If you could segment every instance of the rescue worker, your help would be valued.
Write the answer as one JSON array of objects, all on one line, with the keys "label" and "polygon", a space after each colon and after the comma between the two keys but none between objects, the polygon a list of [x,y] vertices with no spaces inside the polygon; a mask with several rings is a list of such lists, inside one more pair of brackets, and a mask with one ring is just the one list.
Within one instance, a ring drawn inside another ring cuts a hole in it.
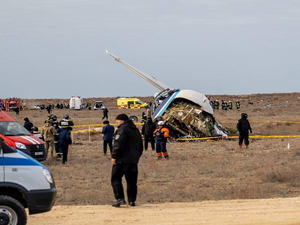
[{"label": "rescue worker", "polygon": [[46,108],[46,109],[49,115],[50,113],[51,115],[52,106],[50,103]]},{"label": "rescue worker", "polygon": [[168,161],[169,157],[166,147],[167,138],[169,137],[169,132],[168,128],[164,126],[164,122],[159,120],[157,129],[153,132],[153,136],[155,136],[156,140],[156,150],[158,158],[158,160],[161,160],[163,155]]},{"label": "rescue worker", "polygon": [[68,127],[61,132],[60,131],[59,138],[59,142],[58,140],[60,151],[62,152],[63,156],[62,162],[64,165],[67,161],[69,145],[73,144],[72,143],[71,135],[72,127]]},{"label": "rescue worker", "polygon": [[143,145],[141,136],[139,131],[135,125],[132,120],[130,120],[126,114],[119,114],[116,118],[117,127],[118,127],[117,131],[115,132],[114,145],[112,153],[112,160],[111,158],[112,168],[111,183],[116,201],[112,206],[115,207],[126,204],[124,192],[122,182],[122,178],[124,175],[127,183],[127,193],[128,201],[130,206],[135,206],[137,194],[138,163],[143,151]]},{"label": "rescue worker", "polygon": [[249,116],[245,113],[243,113],[241,114],[241,118],[242,119],[238,120],[237,127],[238,132],[239,130],[239,144],[240,148],[242,148],[243,140],[247,148],[248,148],[249,142],[249,130],[251,134],[252,133],[252,129],[249,122],[247,118]]},{"label": "rescue worker", "polygon": [[108,122],[107,120],[103,122],[104,124],[104,126],[102,130],[102,134],[104,134],[103,139],[103,152],[105,156],[107,153],[107,145],[109,145],[110,151],[111,154],[112,152],[112,144],[114,133],[114,129],[115,131],[114,127],[109,124],[109,120]]},{"label": "rescue worker", "polygon": [[233,106],[232,105],[232,101],[229,101],[227,107],[228,105],[228,110],[232,110]]},{"label": "rescue worker", "polygon": [[223,99],[222,101],[222,105],[221,103],[222,109],[223,110],[225,110],[225,103]]},{"label": "rescue worker", "polygon": [[42,128],[42,129],[41,133],[43,137],[47,148],[49,153],[50,153],[51,157],[53,157],[54,141],[54,136],[56,133],[56,132],[55,128],[51,125],[52,121],[51,120],[47,120],[45,125]]},{"label": "rescue worker", "polygon": [[219,110],[219,102],[220,101],[216,100],[214,102],[214,108],[217,110]]},{"label": "rescue worker", "polygon": [[241,105],[239,100],[237,100],[235,104],[236,104],[236,107],[239,112],[240,110],[240,105]]},{"label": "rescue worker", "polygon": [[92,106],[92,104],[90,103],[88,103],[88,109],[91,110]]},{"label": "rescue worker", "polygon": [[32,132],[32,129],[33,125],[26,116],[24,119],[25,123],[24,121],[24,127],[30,132]]},{"label": "rescue worker", "polygon": [[65,115],[61,121],[60,120],[59,124],[62,129],[66,129],[67,127],[74,126],[74,125],[73,121],[71,121],[69,116],[67,115]]},{"label": "rescue worker", "polygon": [[144,138],[144,142],[145,150],[146,152],[148,148],[148,145],[149,139],[151,144],[152,150],[155,150],[155,142],[153,134],[156,129],[156,125],[153,122],[151,118],[152,117],[148,117],[147,122],[143,125],[142,130],[142,137]]},{"label": "rescue worker", "polygon": [[59,138],[59,133],[63,131],[63,130],[59,125],[57,121],[53,121],[53,127],[55,128],[56,132],[56,134],[54,136],[54,145],[57,158],[61,158],[62,154],[62,152],[61,152],[58,144]]},{"label": "rescue worker", "polygon": [[109,112],[107,108],[105,107],[103,111],[103,115],[102,120],[106,118],[108,121],[108,112]]}]

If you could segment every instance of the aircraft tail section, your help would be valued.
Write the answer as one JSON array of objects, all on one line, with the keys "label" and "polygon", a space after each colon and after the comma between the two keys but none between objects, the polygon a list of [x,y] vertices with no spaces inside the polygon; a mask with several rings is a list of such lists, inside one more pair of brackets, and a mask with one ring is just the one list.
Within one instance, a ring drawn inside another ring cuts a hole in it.
[{"label": "aircraft tail section", "polygon": [[171,89],[168,86],[155,79],[155,78],[149,75],[142,71],[141,71],[128,63],[127,63],[116,56],[110,53],[106,50],[106,53],[116,60],[116,61],[120,63],[126,67],[131,70],[138,75],[150,83],[161,91],[165,90],[166,89]]}]

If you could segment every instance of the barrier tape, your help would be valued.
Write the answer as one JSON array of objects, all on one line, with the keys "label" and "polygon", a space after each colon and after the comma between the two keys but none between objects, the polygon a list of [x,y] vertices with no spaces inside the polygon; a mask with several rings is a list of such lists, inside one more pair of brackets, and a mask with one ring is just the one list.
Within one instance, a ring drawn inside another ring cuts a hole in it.
[{"label": "barrier tape", "polygon": [[[300,122],[300,121],[275,121],[261,120],[263,121],[255,120],[249,120],[249,122],[254,123],[292,123],[299,124]],[[238,121],[220,121],[221,125],[223,123],[235,123]]]}]

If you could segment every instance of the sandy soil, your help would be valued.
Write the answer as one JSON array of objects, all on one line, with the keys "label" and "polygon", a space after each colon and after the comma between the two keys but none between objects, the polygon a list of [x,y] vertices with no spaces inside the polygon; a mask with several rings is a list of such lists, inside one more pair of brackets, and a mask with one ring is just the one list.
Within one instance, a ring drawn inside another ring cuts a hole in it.
[{"label": "sandy soil", "polygon": [[56,206],[48,213],[29,216],[28,220],[28,224],[33,225],[65,225],[104,224],[114,225],[125,224],[168,224],[189,225],[193,224],[218,225],[231,225],[240,224],[249,225],[254,224],[267,225],[271,224],[282,225],[300,224],[300,197],[295,198],[290,198],[243,200],[217,201],[210,201],[190,203],[143,204],[135,207],[123,206],[119,208],[114,208],[110,205],[94,206]]}]

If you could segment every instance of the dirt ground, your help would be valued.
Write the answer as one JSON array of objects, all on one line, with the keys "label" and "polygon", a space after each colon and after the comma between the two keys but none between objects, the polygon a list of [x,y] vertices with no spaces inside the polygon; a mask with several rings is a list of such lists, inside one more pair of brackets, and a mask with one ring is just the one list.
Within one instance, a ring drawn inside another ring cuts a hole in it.
[{"label": "dirt ground", "polygon": [[[28,225],[91,224],[222,224],[264,224],[300,224],[300,168],[299,164],[300,156],[299,138],[251,139],[249,151],[237,149],[236,141],[196,142],[177,142],[168,144],[171,159],[166,163],[155,160],[155,151],[149,151],[142,156],[139,168],[139,190],[137,206],[133,208],[126,206],[119,208],[114,208],[110,205],[114,201],[109,181],[111,168],[109,157],[104,157],[102,151],[102,137],[99,132],[94,133],[90,141],[87,133],[75,133],[82,129],[87,129],[81,125],[102,123],[102,110],[83,110],[79,111],[64,109],[55,109],[52,113],[57,115],[59,120],[67,113],[78,127],[74,127],[73,139],[78,145],[72,145],[69,155],[69,167],[62,167],[60,162],[48,159],[43,163],[52,171],[58,192],[55,205],[50,212],[28,216]],[[239,99],[241,103],[241,111],[234,110],[228,111],[219,110],[214,113],[215,118],[225,127],[234,128],[242,112],[248,113],[254,135],[296,135],[300,133],[300,93],[284,93],[280,94],[263,94],[232,96],[224,95],[210,96],[211,100],[219,100],[234,101]],[[116,108],[116,97],[112,98],[96,98],[84,99],[84,102],[102,100],[109,109],[109,120],[113,122],[116,115],[120,113],[125,113],[139,117],[144,110],[120,110]],[[23,125],[23,118],[27,117],[37,126],[41,127],[48,115],[45,110],[28,110],[20,112],[19,116],[9,112]],[[29,109],[36,104],[53,104],[69,101],[65,99],[24,99]],[[151,97],[139,97],[145,101],[151,101]],[[291,150],[287,151],[287,143],[291,143]],[[254,105],[248,105],[249,99]]]},{"label": "dirt ground", "polygon": [[119,208],[114,208],[110,205],[98,206],[100,205],[88,206],[56,206],[49,212],[44,214],[34,215],[29,217],[28,224],[33,225],[75,225],[106,224],[110,225],[131,224],[137,225],[156,224],[190,225],[194,224],[217,225],[272,225],[293,225],[300,224],[300,197],[295,198],[288,198],[249,200],[210,201],[191,203],[177,203],[149,204],[139,205],[135,207],[123,206]]}]

